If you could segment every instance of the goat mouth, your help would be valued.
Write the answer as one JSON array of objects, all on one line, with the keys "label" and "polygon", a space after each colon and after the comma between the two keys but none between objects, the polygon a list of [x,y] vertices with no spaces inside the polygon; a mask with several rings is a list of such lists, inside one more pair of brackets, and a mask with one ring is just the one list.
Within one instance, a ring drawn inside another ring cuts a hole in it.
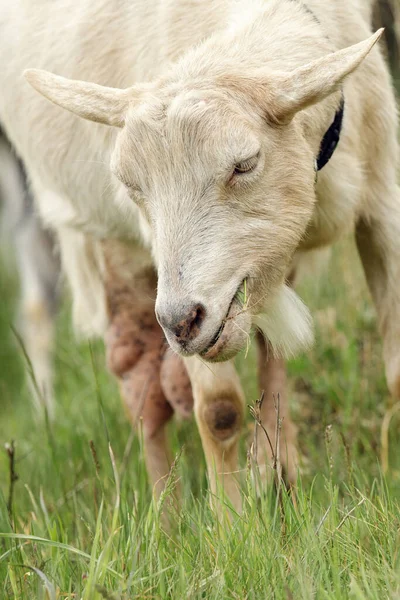
[{"label": "goat mouth", "polygon": [[[246,278],[241,282],[232,298],[225,316],[215,335],[212,339],[209,344],[200,354],[203,358],[214,358],[222,350],[224,343],[222,339],[224,331],[228,322],[234,319],[240,310],[242,310],[246,303],[246,296],[247,292],[246,287]],[[217,349],[217,345],[222,347]],[[222,342],[222,345],[217,343]]]}]

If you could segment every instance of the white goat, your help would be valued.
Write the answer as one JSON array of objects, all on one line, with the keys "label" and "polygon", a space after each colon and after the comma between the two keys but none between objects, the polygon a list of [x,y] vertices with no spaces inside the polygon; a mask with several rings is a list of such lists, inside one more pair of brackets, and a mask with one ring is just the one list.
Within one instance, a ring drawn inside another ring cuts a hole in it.
[{"label": "white goat", "polygon": [[[355,225],[358,246],[379,316],[389,388],[395,396],[400,394],[400,287],[400,194],[396,182],[397,149],[397,115],[388,72],[378,48],[363,62],[382,33],[370,37],[371,4],[360,0],[290,0],[190,1],[83,0],[77,8],[73,0],[25,2],[18,0],[0,7],[0,34],[2,53],[0,119],[26,166],[43,219],[57,232],[63,264],[73,290],[75,322],[86,332],[106,334],[109,367],[120,377],[123,396],[133,419],[143,416],[147,464],[158,491],[169,466],[164,427],[174,408],[186,414],[191,404],[189,384],[178,355],[184,356],[193,391],[195,411],[214,492],[219,476],[235,508],[241,507],[236,477],[238,440],[244,413],[244,399],[237,376],[229,360],[246,344],[252,323],[265,331],[277,353],[288,353],[311,340],[308,312],[285,284],[297,250],[306,251],[331,244]],[[284,368],[281,359],[268,356],[268,345],[260,338],[261,384],[266,394],[262,417],[267,427],[275,417],[271,409],[272,393],[281,392],[283,422],[282,451],[289,480],[295,478],[295,438],[284,397]],[[154,294],[157,287],[156,316],[175,354],[164,353],[162,335],[154,316]],[[21,72],[32,67],[54,71],[28,70],[25,77],[39,91],[66,112],[47,102],[26,83]],[[157,281],[149,254],[140,241],[150,250],[157,270]],[[214,362],[211,369],[197,357]],[[260,461],[269,450],[260,447]]]}]

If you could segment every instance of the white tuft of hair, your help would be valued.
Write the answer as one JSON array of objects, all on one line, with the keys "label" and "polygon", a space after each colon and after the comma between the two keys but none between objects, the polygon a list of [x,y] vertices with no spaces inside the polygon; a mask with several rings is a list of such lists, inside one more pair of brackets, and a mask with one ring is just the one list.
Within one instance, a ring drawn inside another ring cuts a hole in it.
[{"label": "white tuft of hair", "polygon": [[271,344],[275,357],[289,358],[310,347],[314,341],[313,322],[309,310],[292,288],[282,284],[275,295],[273,295],[265,306],[263,312],[254,318],[253,324],[258,327]]}]

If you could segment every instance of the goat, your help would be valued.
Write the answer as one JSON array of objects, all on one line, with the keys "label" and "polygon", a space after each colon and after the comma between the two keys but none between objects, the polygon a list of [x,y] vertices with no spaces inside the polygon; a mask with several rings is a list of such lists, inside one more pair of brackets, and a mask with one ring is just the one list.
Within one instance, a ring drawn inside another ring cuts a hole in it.
[{"label": "goat", "polygon": [[[307,0],[193,2],[83,1],[78,9],[68,0],[56,4],[42,0],[32,7],[16,2],[0,9],[0,36],[2,48],[0,119],[25,166],[43,220],[57,233],[63,266],[73,291],[75,323],[84,333],[105,334],[109,367],[119,378],[123,396],[133,422],[142,416],[147,464],[152,482],[159,494],[170,465],[164,427],[174,410],[187,416],[193,403],[214,493],[220,478],[231,504],[239,511],[238,442],[244,416],[244,395],[230,359],[247,343],[252,324],[262,330],[268,341],[259,336],[261,386],[266,393],[261,418],[270,427],[272,394],[280,391],[283,417],[282,456],[288,480],[296,477],[296,444],[284,390],[285,373],[282,358],[313,341],[308,311],[286,283],[300,254],[330,245],[353,227],[379,319],[388,384],[393,395],[400,395],[399,313],[400,227],[400,195],[395,176],[398,157],[396,105],[387,68],[379,49],[373,49],[382,32],[370,36],[372,4],[355,0]],[[259,448],[259,462],[268,459],[268,448]],[[73,14],[72,25],[65,29],[65,14]],[[26,68],[25,77],[41,95],[34,93],[21,76]],[[165,351],[163,332],[174,352]]]}]

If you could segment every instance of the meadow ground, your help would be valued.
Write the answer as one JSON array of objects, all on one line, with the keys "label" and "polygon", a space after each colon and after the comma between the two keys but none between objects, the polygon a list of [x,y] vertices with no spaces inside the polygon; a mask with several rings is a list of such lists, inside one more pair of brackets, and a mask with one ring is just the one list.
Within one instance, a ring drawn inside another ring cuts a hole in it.
[{"label": "meadow ground", "polygon": [[[201,599],[371,599],[400,598],[400,454],[398,443],[400,412],[396,414],[386,388],[375,317],[354,246],[348,239],[339,245],[317,284],[309,279],[302,284],[299,291],[315,315],[317,341],[314,349],[289,363],[292,414],[298,427],[302,459],[295,504],[285,493],[279,505],[272,485],[264,498],[257,499],[246,465],[246,443],[242,449],[244,512],[222,526],[216,523],[209,507],[204,462],[195,423],[172,423],[169,431],[175,455],[183,448],[170,482],[179,477],[184,501],[168,534],[160,523],[160,506],[152,501],[145,471],[140,437],[132,438],[113,379],[105,372],[102,345],[74,342],[66,304],[58,320],[56,363],[57,418],[54,424],[36,421],[25,380],[26,365],[10,326],[17,291],[14,276],[0,269],[0,598],[24,598]],[[249,404],[257,399],[253,351],[237,360],[242,375]],[[15,481],[11,511],[8,515],[10,463],[5,444],[15,440]]]}]

